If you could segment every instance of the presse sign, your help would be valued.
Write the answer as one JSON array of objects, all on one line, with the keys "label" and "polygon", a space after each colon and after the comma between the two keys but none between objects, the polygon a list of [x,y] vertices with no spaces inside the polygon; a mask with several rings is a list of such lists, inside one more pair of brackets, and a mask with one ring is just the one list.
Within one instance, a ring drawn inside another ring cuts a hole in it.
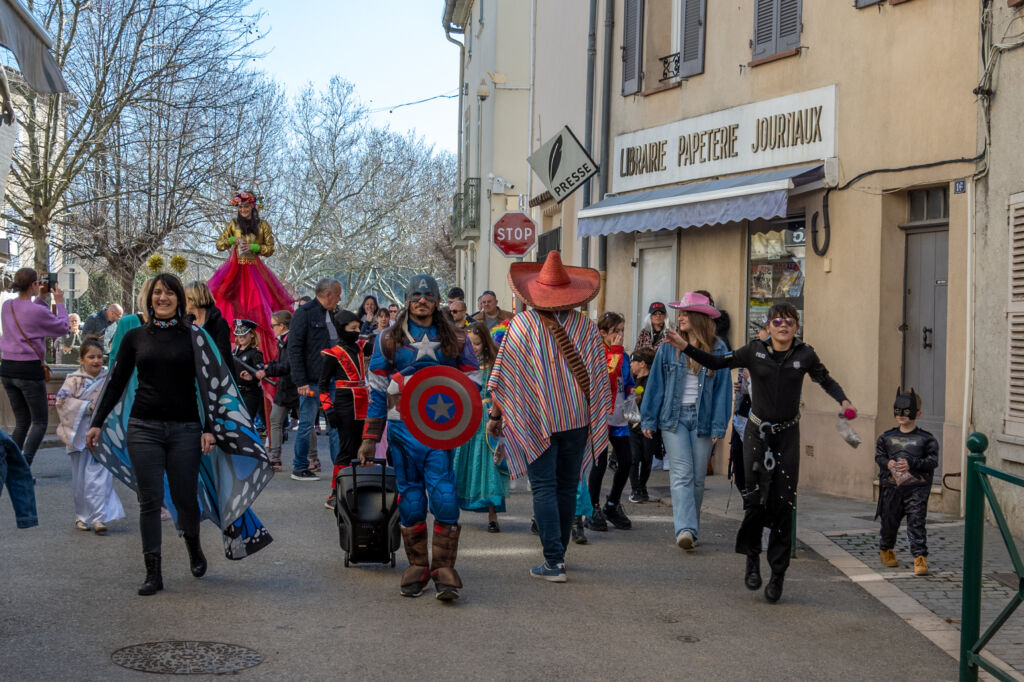
[{"label": "presse sign", "polygon": [[586,152],[569,128],[565,126],[553,137],[536,150],[528,159],[528,163],[554,197],[556,202],[560,203],[587,180],[598,172],[598,167]]},{"label": "presse sign", "polygon": [[701,178],[826,159],[836,154],[836,85],[829,85],[818,89],[749,104],[615,137],[611,190],[615,193],[682,182]]}]

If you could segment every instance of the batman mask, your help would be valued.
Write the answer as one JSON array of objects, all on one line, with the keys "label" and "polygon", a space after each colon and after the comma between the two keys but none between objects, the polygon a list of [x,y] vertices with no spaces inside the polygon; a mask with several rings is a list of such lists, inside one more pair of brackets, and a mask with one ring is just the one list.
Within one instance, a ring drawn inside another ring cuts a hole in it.
[{"label": "batman mask", "polygon": [[894,403],[894,417],[905,417],[911,419],[915,419],[918,411],[919,398],[912,387],[908,393],[904,393],[901,386],[897,391],[896,397]]}]

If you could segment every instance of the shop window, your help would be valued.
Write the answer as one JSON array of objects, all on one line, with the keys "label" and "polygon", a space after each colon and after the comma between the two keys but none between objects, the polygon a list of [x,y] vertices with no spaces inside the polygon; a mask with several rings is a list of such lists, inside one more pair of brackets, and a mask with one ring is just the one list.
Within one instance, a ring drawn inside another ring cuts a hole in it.
[{"label": "shop window", "polygon": [[948,187],[944,186],[925,189],[908,191],[908,214],[907,218],[908,224],[939,222],[948,222]]},{"label": "shop window", "polygon": [[791,303],[799,313],[802,336],[803,330],[805,255],[805,216],[801,214],[757,227],[752,226],[749,231],[748,262],[747,339],[755,338],[757,329],[766,317],[772,304],[778,302]]},{"label": "shop window", "polygon": [[755,0],[754,35],[752,42],[752,61],[753,65],[770,60],[774,57],[797,53],[800,46],[800,36],[802,28],[802,0]]},{"label": "shop window", "polygon": [[1024,437],[1024,192],[1011,196],[1008,205],[1008,231],[1010,239],[1009,305],[1007,311],[1008,333],[1008,383],[1004,424],[1004,431],[1009,435]]}]

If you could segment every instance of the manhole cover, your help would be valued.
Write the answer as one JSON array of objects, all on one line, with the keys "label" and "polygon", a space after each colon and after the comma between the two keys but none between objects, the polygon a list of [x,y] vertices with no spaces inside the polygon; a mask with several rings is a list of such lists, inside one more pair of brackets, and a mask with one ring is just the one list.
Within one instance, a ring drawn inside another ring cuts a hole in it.
[{"label": "manhole cover", "polygon": [[169,674],[219,674],[235,672],[258,665],[263,662],[263,655],[257,651],[237,645],[214,642],[190,641],[167,641],[138,644],[117,650],[111,656],[112,662],[122,667],[145,672]]}]

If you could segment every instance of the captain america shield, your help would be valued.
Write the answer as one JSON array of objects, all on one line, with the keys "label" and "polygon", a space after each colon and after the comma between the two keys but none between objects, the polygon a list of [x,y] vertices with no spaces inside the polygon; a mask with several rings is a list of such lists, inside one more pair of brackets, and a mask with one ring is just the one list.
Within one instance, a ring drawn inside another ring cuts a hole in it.
[{"label": "captain america shield", "polygon": [[462,372],[450,366],[434,365],[417,371],[406,381],[400,400],[400,410],[406,427],[419,442],[432,448],[445,450],[456,448],[472,439],[480,425],[483,411],[479,387]]}]

